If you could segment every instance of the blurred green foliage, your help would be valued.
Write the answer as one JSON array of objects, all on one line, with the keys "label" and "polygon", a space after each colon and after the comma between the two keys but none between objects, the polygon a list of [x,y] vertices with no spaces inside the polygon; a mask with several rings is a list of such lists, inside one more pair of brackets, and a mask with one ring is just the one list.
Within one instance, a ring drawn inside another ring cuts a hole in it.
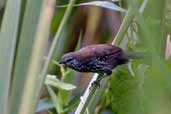
[{"label": "blurred green foliage", "polygon": [[[76,0],[75,5],[72,6],[72,10],[67,21],[62,28],[56,44],[55,50],[52,54],[52,59],[47,70],[49,76],[53,76],[53,78],[46,77],[45,82],[45,86],[48,88],[42,92],[47,94],[40,96],[39,104],[35,113],[45,111],[50,114],[56,114],[54,113],[65,114],[72,113],[77,107],[80,100],[80,94],[86,87],[84,86],[90,79],[87,74],[80,74],[73,71],[73,70],[61,67],[57,62],[63,54],[80,48],[86,45],[101,43],[110,43],[114,40],[115,36],[119,36],[118,45],[125,50],[134,51],[146,52],[150,55],[149,58],[136,60],[130,60],[129,64],[120,66],[113,70],[113,74],[109,78],[107,85],[107,87],[100,92],[95,94],[94,98],[98,99],[98,101],[92,102],[94,105],[89,106],[91,114],[103,114],[107,111],[112,114],[171,114],[171,61],[170,56],[167,60],[165,57],[167,36],[171,34],[171,4],[170,0],[130,0],[126,1],[122,0],[117,3],[124,9],[119,9],[125,12],[118,12],[114,11],[117,7],[104,1],[93,2],[88,0]],[[20,108],[21,96],[27,91],[24,87],[26,82],[28,81],[27,73],[31,58],[33,45],[37,38],[36,35],[40,19],[40,15],[42,11],[42,1],[27,0],[14,2],[9,0],[6,7],[4,3],[0,6],[0,17],[1,29],[0,33],[1,43],[0,50],[1,54],[0,75],[1,81],[0,79],[1,91],[0,98],[2,113],[7,109],[8,96],[9,96],[11,104],[10,110],[16,114]],[[65,12],[68,7],[67,5],[71,0],[62,0],[57,1],[56,8],[51,24],[48,42],[43,49],[47,48],[48,52],[50,47],[61,24],[65,17],[64,16]],[[122,26],[123,19],[127,26]],[[124,28],[118,32],[120,25]],[[129,13],[128,19],[123,17]],[[74,85],[79,85],[76,90],[72,90],[77,86]],[[41,61],[38,66],[44,65]],[[65,5],[67,7],[57,7]],[[136,2],[141,3],[139,6]],[[79,3],[87,3],[83,5]],[[119,33],[123,30],[122,34]],[[13,20],[12,17],[16,17]],[[167,47],[171,50],[171,47]]]},{"label": "blurred green foliage", "polygon": [[[134,1],[130,0],[128,6],[132,7],[132,12],[134,16],[126,34],[122,37],[124,37],[119,46],[126,50],[147,52],[151,55],[150,58],[143,59],[130,61],[129,65],[124,65],[119,67],[115,69],[113,74],[109,79],[108,88],[105,89],[102,97],[94,113],[100,113],[106,110],[110,111],[113,114],[142,114],[146,113],[153,114],[163,114],[161,113],[169,114],[171,111],[169,108],[171,106],[170,95],[170,87],[171,89],[170,82],[171,79],[170,74],[170,59],[166,61],[164,57],[165,53],[166,41],[166,37],[170,32],[169,20],[170,12],[168,5],[169,1],[165,1],[161,0],[157,2],[155,0],[143,1],[141,6],[141,13],[138,12],[139,7]],[[99,31],[103,30],[103,34],[96,39],[96,34],[91,38],[97,40],[94,42],[88,42],[90,43],[110,42],[110,38],[113,33],[111,33],[111,29],[107,24],[112,22],[104,17],[99,16],[101,22],[105,23]],[[88,26],[85,19],[84,22],[84,28],[82,28],[81,35],[82,41],[81,39],[81,44],[84,44],[84,41],[89,40],[89,37],[86,37],[86,31]],[[78,8],[72,12],[73,18],[78,15],[73,13],[81,10],[83,14],[86,8],[86,18],[90,12],[89,11],[87,6],[83,8]],[[98,9],[104,13],[109,11]],[[95,32],[98,32],[98,29],[96,28]],[[75,17],[72,21],[77,20]],[[112,17],[112,14],[108,15],[104,14]],[[93,27],[98,25],[92,25]],[[91,9],[92,13],[94,11]],[[70,32],[70,27],[68,29]],[[74,38],[73,36],[69,38]]]}]

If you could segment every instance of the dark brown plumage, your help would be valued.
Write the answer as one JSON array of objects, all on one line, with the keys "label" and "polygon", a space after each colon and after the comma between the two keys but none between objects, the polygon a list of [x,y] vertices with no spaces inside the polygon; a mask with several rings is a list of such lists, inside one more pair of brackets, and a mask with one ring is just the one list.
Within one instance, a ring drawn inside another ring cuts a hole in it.
[{"label": "dark brown plumage", "polygon": [[82,72],[87,72],[102,73],[106,73],[106,75],[110,75],[112,73],[112,69],[116,67],[118,65],[124,64],[128,62],[128,60],[124,55],[124,53],[121,48],[119,48],[109,44],[97,44],[95,45],[91,45],[84,47],[79,50],[75,52],[71,52],[64,55],[60,61],[59,63],[71,68],[77,71]]},{"label": "dark brown plumage", "polygon": [[64,55],[62,57],[59,63],[71,68],[77,71],[82,72],[89,72],[100,73],[104,73],[104,76],[100,77],[95,81],[91,84],[94,85],[98,85],[99,87],[100,83],[101,79],[102,79],[107,76],[108,76],[112,73],[112,69],[113,69],[119,65],[126,64],[129,60],[130,59],[135,59],[144,57],[145,54],[140,52],[125,52],[120,48],[114,46],[110,44],[98,44],[94,45],[91,45],[84,47],[79,50],[75,52],[71,52]]},{"label": "dark brown plumage", "polygon": [[59,63],[71,68],[77,71],[82,72],[87,72],[100,73],[104,73],[104,76],[101,77],[92,83],[92,87],[94,85],[100,86],[100,82],[104,77],[108,76],[112,73],[112,69],[113,69],[119,65],[127,63],[130,55],[132,56],[132,54],[130,54],[126,55],[121,48],[116,47],[110,44],[94,44],[96,45],[92,45],[86,46],[75,52],[71,52],[64,55],[62,57]]}]

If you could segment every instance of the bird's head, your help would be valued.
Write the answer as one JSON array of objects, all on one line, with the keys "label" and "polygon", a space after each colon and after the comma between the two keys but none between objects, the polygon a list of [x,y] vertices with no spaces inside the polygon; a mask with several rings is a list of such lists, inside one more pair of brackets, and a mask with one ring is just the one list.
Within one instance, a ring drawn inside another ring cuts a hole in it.
[{"label": "bird's head", "polygon": [[65,54],[64,54],[59,62],[59,64],[69,67],[72,67],[78,64],[78,62],[73,52]]}]

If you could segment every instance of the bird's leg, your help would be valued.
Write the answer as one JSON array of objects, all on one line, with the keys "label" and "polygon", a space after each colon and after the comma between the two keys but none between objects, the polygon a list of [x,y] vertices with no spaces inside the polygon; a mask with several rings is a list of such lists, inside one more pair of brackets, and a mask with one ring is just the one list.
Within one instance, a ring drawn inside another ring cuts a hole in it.
[{"label": "bird's leg", "polygon": [[105,72],[105,74],[97,79],[92,83],[90,88],[94,86],[94,85],[98,87],[99,89],[101,80],[109,76],[109,74],[108,76]]},{"label": "bird's leg", "polygon": [[105,72],[107,73],[103,73],[105,74],[97,79],[92,83],[90,88],[92,88],[95,84],[99,89],[101,80],[109,76],[112,72],[112,70],[110,69],[106,69]]},{"label": "bird's leg", "polygon": [[98,62],[98,65],[96,62],[96,68],[100,71],[102,72],[100,73],[104,73],[104,75],[98,78],[93,82],[92,83],[90,88],[92,88],[95,84],[95,86],[100,87],[100,83],[103,78],[107,77],[112,73],[112,69],[107,63],[103,62]]}]

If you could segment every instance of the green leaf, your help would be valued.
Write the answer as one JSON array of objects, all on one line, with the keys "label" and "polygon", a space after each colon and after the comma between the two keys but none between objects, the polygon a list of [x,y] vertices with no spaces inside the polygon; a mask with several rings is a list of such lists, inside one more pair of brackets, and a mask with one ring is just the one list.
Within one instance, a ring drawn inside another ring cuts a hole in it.
[{"label": "green leaf", "polygon": [[48,114],[56,114],[50,111],[48,111]]},{"label": "green leaf", "polygon": [[6,0],[1,0],[0,3],[0,10],[4,7],[5,7],[6,2],[8,1]]},{"label": "green leaf", "polygon": [[[24,4],[25,9],[22,13],[24,14],[20,21],[21,28],[19,32],[16,32],[21,34],[17,35],[19,38],[17,44],[19,44],[15,47],[17,50],[15,54],[15,62],[12,74],[12,80],[10,80],[12,83],[10,90],[11,89],[9,96],[9,100],[10,106],[8,109],[9,114],[10,113],[17,114],[32,114],[36,111],[34,109],[36,106],[39,94],[38,86],[42,84],[42,82],[38,79],[40,79],[38,76],[42,67],[42,61],[44,53],[46,41],[48,37],[50,22],[52,15],[50,15],[55,4],[55,0],[52,0],[48,1],[48,5],[45,0],[28,0],[24,0],[22,4],[23,6]],[[9,22],[14,22],[11,20],[9,20]],[[14,14],[16,13],[12,11],[13,15]],[[8,18],[11,19],[14,17]],[[9,43],[8,46],[10,45]]]},{"label": "green leaf", "polygon": [[[65,82],[69,83],[74,82],[73,77],[73,72],[75,71],[71,70],[68,70],[68,71],[64,73],[62,77],[62,81]],[[65,104],[68,100],[68,98],[71,92],[70,91],[66,91],[61,89],[60,88],[59,93],[61,100],[61,101],[64,106]]]},{"label": "green leaf", "polygon": [[63,112],[62,105],[60,103],[60,99],[53,90],[50,86],[47,86],[48,91],[51,97],[52,101],[56,108],[56,111],[59,113]]},{"label": "green leaf", "polygon": [[77,95],[75,96],[69,101],[65,107],[64,112],[66,112],[70,111],[75,108],[78,104],[79,103],[80,95]]},{"label": "green leaf", "polygon": [[166,28],[167,32],[171,35],[171,9],[170,4],[171,6],[171,1],[170,0],[166,0],[166,4],[165,8],[166,6],[165,16],[165,20]]},{"label": "green leaf", "polygon": [[79,5],[92,5],[106,8],[112,10],[117,11],[126,12],[128,11],[118,6],[113,3],[105,1],[91,1],[93,2],[82,3]]},{"label": "green leaf", "polygon": [[36,113],[48,110],[49,109],[54,108],[54,104],[52,102],[49,98],[45,98],[41,99],[38,103],[38,105],[36,109]]},{"label": "green leaf", "polygon": [[[0,114],[4,114],[9,109],[7,106],[8,99],[9,93],[10,84],[12,73],[14,60],[16,45],[17,40],[18,36],[17,36],[19,25],[20,14],[21,2],[23,0],[15,0],[17,1],[12,0],[8,0],[6,4],[5,12],[3,18],[0,34]],[[6,0],[4,0],[0,2],[0,8],[5,4]]]},{"label": "green leaf", "polygon": [[142,80],[136,76],[134,77],[130,76],[130,73],[126,67],[122,66],[120,67],[117,68],[117,69],[111,77],[110,80],[110,91],[112,96],[111,97],[111,107],[113,111],[119,114],[135,114],[140,113],[138,114],[143,114],[143,110],[142,97],[142,89],[140,85]]},{"label": "green leaf", "polygon": [[77,87],[75,85],[69,84],[61,81],[57,79],[55,75],[47,75],[45,82],[46,85],[48,85],[58,88],[58,89],[67,90],[67,91],[75,89]]},{"label": "green leaf", "polygon": [[[109,9],[114,11],[118,11],[126,13],[127,11],[127,10],[122,8],[111,2],[103,1],[91,1],[93,2],[88,2],[79,4],[71,5],[74,6],[84,6],[88,5],[97,6]],[[60,8],[64,7],[67,7],[67,5],[62,5],[57,7],[62,7]]]}]

